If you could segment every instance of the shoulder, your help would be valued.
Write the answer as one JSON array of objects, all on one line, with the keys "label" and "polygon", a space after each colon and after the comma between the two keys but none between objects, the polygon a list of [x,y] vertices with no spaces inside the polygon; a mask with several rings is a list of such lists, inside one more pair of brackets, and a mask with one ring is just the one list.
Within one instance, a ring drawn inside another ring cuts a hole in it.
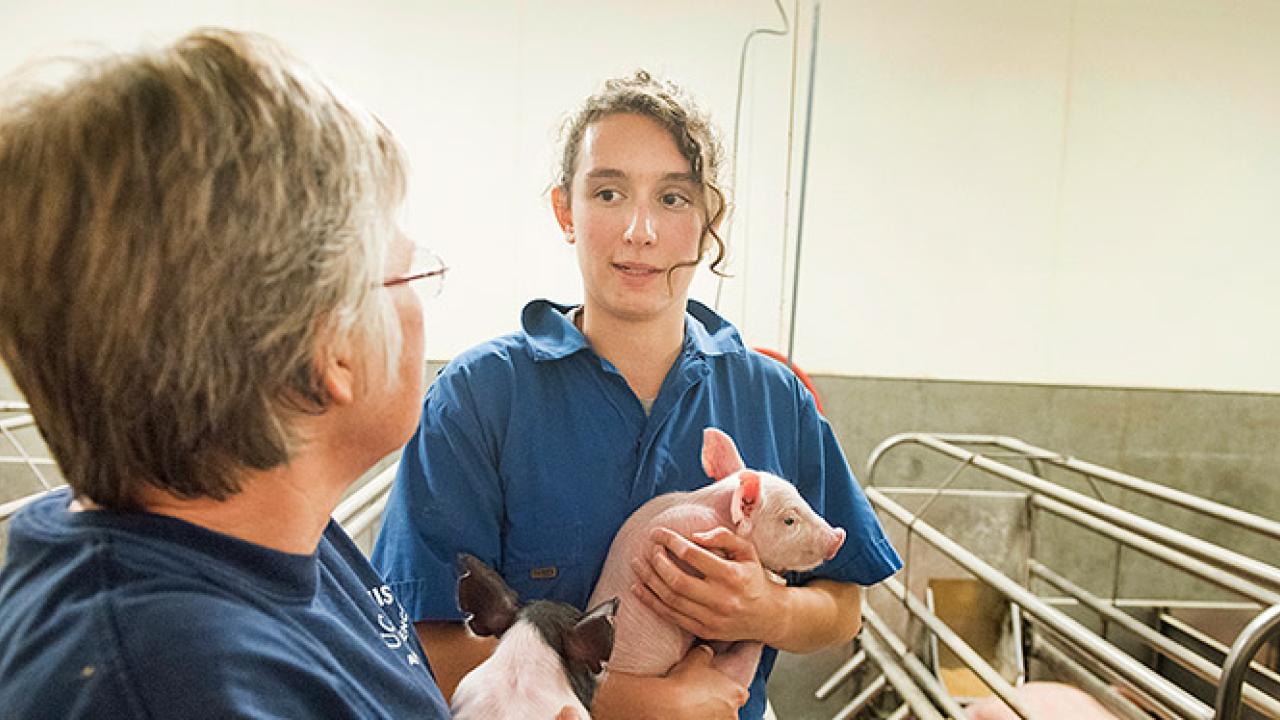
[{"label": "shoulder", "polygon": [[521,312],[520,329],[486,340],[459,353],[441,370],[438,380],[454,381],[460,379],[491,381],[530,372],[534,364],[540,361],[566,356],[585,346],[585,341],[565,316],[570,307],[540,299],[529,302]]},{"label": "shoulder", "polygon": [[711,369],[710,378],[714,384],[734,397],[751,396],[757,403],[762,402],[773,412],[802,413],[812,402],[812,395],[792,370],[782,363],[754,349],[745,348],[740,352],[708,357],[707,362]]},{"label": "shoulder", "polygon": [[303,712],[320,710],[310,706],[309,693],[326,684],[317,674],[325,672],[322,664],[274,612],[228,595],[221,597],[205,591],[195,589],[148,597],[135,597],[121,603],[116,612],[125,667],[135,668],[132,679],[145,706],[158,716],[189,717],[250,716],[264,714],[268,704],[277,711]]},{"label": "shoulder", "polygon": [[798,383],[794,373],[783,363],[747,345],[736,327],[729,321],[710,308],[695,300],[689,300],[687,308],[687,343],[699,354],[707,358],[715,370],[725,375],[727,379],[744,383],[765,383],[780,389],[794,389]]}]

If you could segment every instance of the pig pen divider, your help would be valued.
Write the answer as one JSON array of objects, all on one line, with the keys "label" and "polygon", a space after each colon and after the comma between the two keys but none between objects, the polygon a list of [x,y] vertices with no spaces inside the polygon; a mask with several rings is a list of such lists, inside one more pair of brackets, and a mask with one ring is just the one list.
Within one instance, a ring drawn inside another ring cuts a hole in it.
[{"label": "pig pen divider", "polygon": [[[865,631],[878,651],[861,642],[863,661],[835,672],[822,686],[821,701],[860,670],[886,679],[882,700],[928,697],[944,717],[954,717],[967,699],[939,680],[938,641],[980,683],[1021,718],[1032,717],[1012,691],[1027,673],[1024,666],[1008,681],[989,659],[949,627],[933,605],[931,573],[973,579],[995,591],[1026,636],[1018,663],[1038,662],[1043,679],[1070,681],[1120,717],[1219,720],[1280,717],[1280,676],[1274,671],[1277,651],[1264,663],[1253,659],[1280,635],[1280,569],[1232,548],[1202,538],[1158,520],[1119,507],[1118,500],[1135,497],[1146,513],[1169,505],[1189,514],[1196,530],[1215,521],[1268,542],[1280,538],[1280,523],[1203,497],[1048,450],[1008,436],[906,433],[887,438],[868,457],[866,495],[906,555],[904,572],[868,591]],[[1077,547],[1055,548],[1040,536],[1054,522],[1087,536],[1093,554],[1108,553],[1112,567],[1089,564],[1083,578],[1071,579],[1052,550],[1069,559]],[[1181,643],[1199,631],[1166,632],[1181,621],[1164,622],[1180,613],[1223,614],[1236,624],[1242,612],[1255,616],[1229,641]],[[894,467],[907,477],[927,475],[914,455],[922,449],[935,469],[955,463],[942,480],[923,488],[886,485],[885,455],[906,445],[918,450]],[[1003,504],[1010,523],[967,522],[981,503]],[[955,487],[961,475],[979,477],[979,484],[1014,484],[1016,492]],[[1146,590],[1171,588],[1168,596],[1127,597],[1121,587],[1126,579]],[[1178,576],[1182,585],[1143,581],[1138,560],[1158,566],[1153,578]],[[957,539],[999,548],[983,558]],[[887,662],[916,672],[883,672]],[[912,688],[896,688],[903,677],[911,679]],[[888,641],[887,633],[914,639]],[[902,653],[884,651],[897,642]]]}]

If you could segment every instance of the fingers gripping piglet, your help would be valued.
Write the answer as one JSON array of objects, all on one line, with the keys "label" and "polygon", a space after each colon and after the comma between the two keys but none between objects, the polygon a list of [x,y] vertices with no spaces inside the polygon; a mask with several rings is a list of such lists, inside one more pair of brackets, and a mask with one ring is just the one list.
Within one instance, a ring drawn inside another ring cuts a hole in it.
[{"label": "fingers gripping piglet", "polygon": [[[650,533],[657,528],[666,528],[685,536],[723,526],[753,544],[762,565],[774,573],[810,570],[835,556],[845,540],[845,530],[829,526],[805,501],[791,483],[768,473],[746,469],[732,438],[716,428],[705,429],[701,460],[706,474],[716,481],[696,491],[664,494],[652,499],[633,512],[614,538],[590,603],[609,597],[624,597],[617,614],[614,651],[609,664],[612,671],[644,676],[664,675],[689,651],[696,637],[652,610],[628,593],[638,579],[631,561],[654,551]],[[763,646],[756,641],[717,646],[716,667],[743,685],[751,683]]]},{"label": "fingers gripping piglet", "polygon": [[614,642],[614,618],[619,604],[616,598],[606,600],[585,614],[569,604],[541,599],[520,607],[516,593],[508,587],[497,572],[473,556],[463,554],[459,559],[464,571],[458,582],[459,608],[470,616],[467,623],[474,635],[500,637],[500,642],[492,655],[463,678],[452,697],[451,708],[455,720],[505,720],[510,719],[587,720],[594,693],[600,682]]}]

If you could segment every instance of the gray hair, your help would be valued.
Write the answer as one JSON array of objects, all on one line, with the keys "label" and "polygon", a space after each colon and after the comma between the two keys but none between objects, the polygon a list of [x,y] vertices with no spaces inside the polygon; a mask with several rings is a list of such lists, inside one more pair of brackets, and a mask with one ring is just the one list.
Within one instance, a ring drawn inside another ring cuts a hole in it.
[{"label": "gray hair", "polygon": [[0,273],[0,351],[75,493],[106,507],[135,508],[142,482],[183,497],[225,498],[239,491],[243,469],[269,469],[287,463],[302,442],[295,421],[298,414],[319,414],[330,404],[318,372],[327,348],[366,333],[385,349],[383,361],[393,367],[401,341],[391,302],[377,289],[405,186],[404,154],[388,129],[371,115],[337,96],[321,79],[264,37],[225,30],[200,30],[159,51],[112,57],[79,66],[73,80],[54,88],[29,90],[0,106]]}]

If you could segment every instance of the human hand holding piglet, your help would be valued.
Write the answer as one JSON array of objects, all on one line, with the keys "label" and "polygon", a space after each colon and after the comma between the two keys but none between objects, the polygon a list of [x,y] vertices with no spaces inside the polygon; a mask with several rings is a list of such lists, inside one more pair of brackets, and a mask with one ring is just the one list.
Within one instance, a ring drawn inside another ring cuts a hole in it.
[{"label": "human hand holding piglet", "polygon": [[594,720],[634,720],[638,718],[659,718],[663,720],[736,720],[739,710],[748,700],[748,690],[746,686],[730,678],[714,666],[715,657],[713,649],[706,645],[694,645],[664,676],[638,676],[615,672],[610,673],[602,686],[592,710]]},{"label": "human hand holding piglet", "polygon": [[632,563],[638,582],[633,592],[652,610],[696,636],[708,640],[728,641],[751,640],[773,644],[786,637],[785,618],[786,589],[779,579],[762,565],[755,546],[749,541],[722,526],[707,531],[692,533],[688,539],[668,528],[656,528],[650,535],[655,547],[644,560],[637,559]]}]

